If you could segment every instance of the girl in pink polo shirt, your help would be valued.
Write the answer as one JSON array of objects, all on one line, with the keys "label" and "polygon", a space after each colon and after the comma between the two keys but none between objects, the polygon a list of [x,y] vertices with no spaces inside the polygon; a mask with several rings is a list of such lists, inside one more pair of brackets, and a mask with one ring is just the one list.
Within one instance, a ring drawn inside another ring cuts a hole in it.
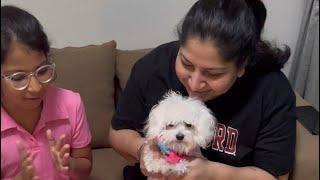
[{"label": "girl in pink polo shirt", "polygon": [[56,87],[49,83],[55,78],[55,64],[48,60],[49,44],[47,37],[42,28],[39,22],[34,16],[23,10],[12,6],[2,6],[1,9],[1,179],[39,179],[47,180],[74,179],[85,178],[90,174],[92,163],[92,157],[90,145],[91,137],[86,118],[84,107],[79,94],[74,92]]}]

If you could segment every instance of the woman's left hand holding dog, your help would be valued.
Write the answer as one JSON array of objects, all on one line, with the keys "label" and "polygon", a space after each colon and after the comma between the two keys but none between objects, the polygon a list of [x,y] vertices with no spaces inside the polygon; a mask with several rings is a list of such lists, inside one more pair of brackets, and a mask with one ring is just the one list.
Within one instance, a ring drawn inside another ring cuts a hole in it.
[{"label": "woman's left hand holding dog", "polygon": [[150,178],[159,180],[164,179],[163,175],[160,173],[156,173],[148,172],[145,166],[144,158],[145,154],[144,149],[147,147],[150,154],[151,152],[153,159],[160,159],[161,157],[161,153],[157,145],[156,144],[155,140],[147,140],[142,146],[139,153],[140,157],[139,156],[140,162],[140,169],[143,175],[147,176],[148,177],[152,177]]},{"label": "woman's left hand holding dog", "polygon": [[178,177],[176,176],[172,176],[168,177],[168,180],[200,180],[198,179],[205,180],[212,180],[212,178],[209,174],[210,170],[209,165],[210,167],[210,161],[207,160],[202,158],[193,158],[189,163],[187,169],[187,171],[182,175]]},{"label": "woman's left hand holding dog", "polygon": [[68,144],[64,144],[65,135],[64,134],[59,137],[58,140],[54,139],[52,132],[49,128],[46,133],[47,138],[49,142],[50,147],[50,151],[53,162],[55,166],[60,172],[67,173],[70,171],[71,159],[73,157],[70,157],[70,145]]}]

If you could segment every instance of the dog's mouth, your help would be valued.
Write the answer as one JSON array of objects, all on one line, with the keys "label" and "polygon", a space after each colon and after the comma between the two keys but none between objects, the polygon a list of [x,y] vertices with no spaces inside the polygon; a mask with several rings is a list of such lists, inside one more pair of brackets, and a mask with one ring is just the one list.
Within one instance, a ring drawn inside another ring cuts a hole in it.
[{"label": "dog's mouth", "polygon": [[173,141],[175,142],[173,143],[182,144],[186,142],[180,140],[176,140],[177,141]]},{"label": "dog's mouth", "polygon": [[168,144],[169,149],[170,149],[175,152],[179,154],[188,154],[189,150],[190,152],[190,147],[187,145],[188,144],[182,141],[175,141]]}]

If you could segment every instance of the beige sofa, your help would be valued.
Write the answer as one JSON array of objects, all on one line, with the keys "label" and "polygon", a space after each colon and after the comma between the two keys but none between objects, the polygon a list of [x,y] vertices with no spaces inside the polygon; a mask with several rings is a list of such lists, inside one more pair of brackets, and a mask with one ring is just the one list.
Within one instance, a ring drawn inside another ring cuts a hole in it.
[{"label": "beige sofa", "polygon": [[[123,179],[122,174],[122,168],[129,163],[115,152],[110,146],[107,140],[107,136],[112,116],[115,110],[116,102],[127,81],[132,66],[138,59],[152,49],[129,50],[129,51],[116,49],[116,41],[111,41],[100,45],[91,45],[83,47],[68,47],[60,49],[51,49],[53,61],[57,64],[57,77],[55,83],[62,87],[76,91],[80,93],[84,102],[91,131],[93,137],[92,141],[93,157],[93,169],[89,179],[96,180],[118,180]],[[295,180],[304,179],[308,180],[319,178],[318,163],[319,150],[318,145],[319,136],[312,135],[297,121],[297,144],[295,166],[290,178]],[[297,97],[297,106],[301,106],[308,105],[301,97]]]}]

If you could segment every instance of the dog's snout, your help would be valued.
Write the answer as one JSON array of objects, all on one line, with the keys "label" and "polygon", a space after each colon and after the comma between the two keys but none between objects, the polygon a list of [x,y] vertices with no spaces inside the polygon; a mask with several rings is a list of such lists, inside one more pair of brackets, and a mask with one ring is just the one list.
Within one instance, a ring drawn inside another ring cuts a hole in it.
[{"label": "dog's snout", "polygon": [[184,135],[180,133],[179,132],[176,136],[176,139],[180,141],[184,139]]}]

